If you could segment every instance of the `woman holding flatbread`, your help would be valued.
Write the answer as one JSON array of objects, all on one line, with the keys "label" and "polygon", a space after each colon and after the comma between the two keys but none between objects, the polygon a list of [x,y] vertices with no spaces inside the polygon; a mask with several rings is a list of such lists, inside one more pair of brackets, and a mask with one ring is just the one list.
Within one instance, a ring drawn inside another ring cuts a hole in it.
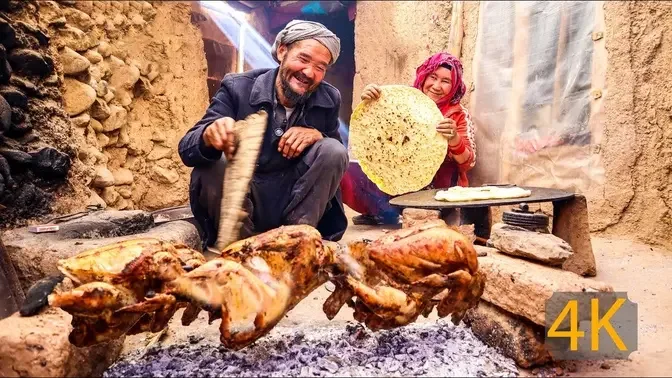
[{"label": "woman holding flatbread", "polygon": [[[429,188],[446,188],[457,185],[465,187],[469,184],[466,173],[475,165],[476,149],[474,138],[475,127],[465,107],[460,102],[467,89],[462,78],[463,69],[460,61],[449,53],[441,52],[431,56],[416,69],[416,77],[413,86],[420,90],[434,101],[445,118],[435,127],[437,131],[448,140],[448,152],[445,160],[437,172]],[[350,165],[357,168],[360,172],[347,171],[341,183],[344,203],[361,214],[353,218],[354,224],[397,224],[399,220],[399,210],[389,205],[390,196],[383,192],[363,174],[358,166]],[[377,84],[369,84],[362,92],[361,97],[363,101],[372,101],[380,97],[381,89]]]}]

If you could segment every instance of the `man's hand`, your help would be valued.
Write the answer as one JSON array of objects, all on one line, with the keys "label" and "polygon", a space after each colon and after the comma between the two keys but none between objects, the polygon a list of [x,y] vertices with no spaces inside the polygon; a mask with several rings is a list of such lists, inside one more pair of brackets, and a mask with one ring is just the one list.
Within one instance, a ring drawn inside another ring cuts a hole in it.
[{"label": "man's hand", "polygon": [[203,139],[206,146],[211,147],[223,152],[227,159],[232,159],[235,148],[235,138],[233,128],[235,121],[229,117],[224,117],[216,120],[206,128],[203,134]]},{"label": "man's hand", "polygon": [[437,132],[444,136],[449,142],[449,144],[454,145],[458,144],[460,136],[457,132],[457,129],[455,121],[449,118],[445,118],[441,121],[440,121],[436,128]]},{"label": "man's hand", "polygon": [[307,148],[322,138],[323,136],[317,129],[295,126],[288,129],[281,138],[278,145],[278,151],[281,152],[284,157],[290,159],[297,157]]}]

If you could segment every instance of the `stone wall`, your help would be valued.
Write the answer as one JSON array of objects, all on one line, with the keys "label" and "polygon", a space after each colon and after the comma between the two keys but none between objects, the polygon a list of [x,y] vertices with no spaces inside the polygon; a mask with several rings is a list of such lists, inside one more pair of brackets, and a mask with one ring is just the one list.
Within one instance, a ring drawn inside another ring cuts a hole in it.
[{"label": "stone wall", "polygon": [[53,32],[63,76],[64,105],[79,138],[79,157],[86,165],[96,167],[90,185],[93,190],[91,201],[119,209],[153,209],[181,204],[187,200],[189,171],[180,161],[176,150],[179,139],[202,115],[207,106],[206,65],[200,33],[190,22],[190,4],[183,2],[109,1],[60,1],[39,2],[40,23]]},{"label": "stone wall", "polygon": [[[672,223],[672,126],[672,82],[668,63],[672,50],[665,48],[672,45],[672,17],[665,2],[604,2],[605,37],[608,56],[603,125],[604,132],[601,153],[607,182],[599,189],[585,194],[589,201],[591,231],[608,235],[628,236],[649,243],[672,247],[672,239],[667,235]],[[447,48],[452,6],[447,2],[359,2],[357,6],[354,92],[353,107],[359,102],[359,94],[365,85],[373,82],[381,84],[410,83],[414,75],[414,70],[429,53]],[[461,58],[465,69],[464,79],[469,89],[473,85],[472,71],[479,17],[479,2],[464,2],[464,35]],[[488,157],[481,156],[476,164],[486,164]],[[466,106],[469,102],[469,92],[462,101]]]},{"label": "stone wall", "polygon": [[[0,203],[9,208],[3,215],[3,221],[26,220],[52,212],[57,214],[82,210],[86,204],[99,204],[117,209],[154,209],[187,203],[190,170],[182,164],[177,153],[178,140],[203,114],[208,104],[205,57],[200,31],[190,23],[191,4],[187,2],[107,1],[11,1],[2,9],[3,49],[0,53],[0,91],[6,101],[0,103],[4,136],[0,150],[10,150],[9,156],[10,192],[0,190]],[[30,164],[48,166],[68,180],[56,181],[46,169],[26,169]],[[37,152],[44,147],[51,147],[39,157]],[[5,172],[7,166],[0,161],[0,171]]]}]

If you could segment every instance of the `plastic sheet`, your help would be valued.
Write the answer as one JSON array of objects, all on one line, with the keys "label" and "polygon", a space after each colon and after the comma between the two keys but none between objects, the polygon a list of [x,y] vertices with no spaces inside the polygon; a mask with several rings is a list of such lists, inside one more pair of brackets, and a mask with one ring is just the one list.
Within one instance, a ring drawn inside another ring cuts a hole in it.
[{"label": "plastic sheet", "polygon": [[547,187],[585,192],[603,183],[604,175],[600,159],[601,127],[600,119],[602,106],[601,97],[606,69],[606,55],[603,48],[603,36],[595,33],[602,28],[602,2],[535,2],[481,2],[476,54],[473,63],[475,88],[471,97],[470,110],[477,126],[476,141],[481,157],[471,173],[472,185],[495,182]]}]

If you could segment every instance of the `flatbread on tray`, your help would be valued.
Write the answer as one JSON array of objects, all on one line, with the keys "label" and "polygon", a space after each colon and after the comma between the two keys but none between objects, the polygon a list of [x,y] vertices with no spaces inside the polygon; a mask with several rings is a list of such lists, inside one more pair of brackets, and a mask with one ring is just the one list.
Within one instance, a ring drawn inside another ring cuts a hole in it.
[{"label": "flatbread on tray", "polygon": [[420,190],[429,185],[447,155],[447,140],[436,131],[436,125],[444,118],[434,102],[419,90],[413,87],[398,85],[381,85],[381,96],[378,100],[361,102],[354,110],[351,118],[349,134],[351,152],[368,178],[382,191],[390,195],[399,195]]},{"label": "flatbread on tray", "polygon": [[494,186],[472,187],[464,187],[456,186],[445,190],[438,190],[434,197],[436,201],[457,202],[463,202],[481,200],[506,199],[529,197],[532,191],[518,187],[500,187]]}]

